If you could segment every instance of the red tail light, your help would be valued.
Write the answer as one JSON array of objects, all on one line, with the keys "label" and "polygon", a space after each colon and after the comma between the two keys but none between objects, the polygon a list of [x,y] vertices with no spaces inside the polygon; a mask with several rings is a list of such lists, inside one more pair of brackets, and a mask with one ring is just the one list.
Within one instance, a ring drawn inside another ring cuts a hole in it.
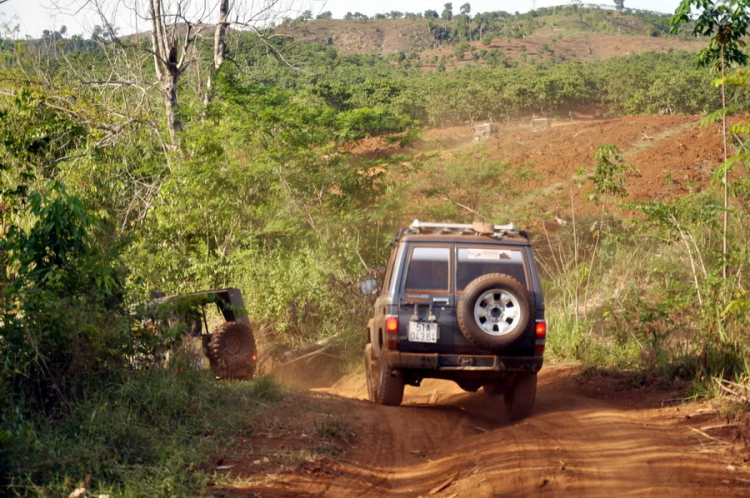
[{"label": "red tail light", "polygon": [[536,337],[542,339],[546,337],[546,323],[542,321],[538,322],[537,321],[535,332]]},{"label": "red tail light", "polygon": [[388,335],[387,338],[387,347],[390,349],[397,349],[397,336],[399,327],[398,318],[397,316],[386,316],[386,331]]},{"label": "red tail light", "polygon": [[537,355],[542,355],[545,349],[546,337],[546,324],[543,320],[536,323],[535,333],[536,341],[535,339],[534,353]]}]

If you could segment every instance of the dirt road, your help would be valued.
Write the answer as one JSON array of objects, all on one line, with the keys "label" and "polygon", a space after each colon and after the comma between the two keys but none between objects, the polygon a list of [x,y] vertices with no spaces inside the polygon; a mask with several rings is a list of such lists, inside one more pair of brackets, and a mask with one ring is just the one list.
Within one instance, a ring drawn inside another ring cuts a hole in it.
[{"label": "dirt road", "polygon": [[731,497],[750,496],[750,465],[738,454],[731,454],[715,428],[710,429],[715,440],[698,432],[710,422],[710,410],[703,404],[674,405],[676,400],[664,400],[666,393],[639,393],[627,389],[613,393],[607,389],[608,381],[580,383],[571,368],[553,367],[542,370],[535,415],[517,424],[502,417],[502,400],[479,393],[465,393],[450,382],[428,381],[420,388],[408,388],[403,407],[381,407],[365,401],[366,391],[362,378],[351,378],[331,388],[304,394],[303,407],[291,399],[288,413],[275,421],[275,429],[245,441],[249,445],[264,445],[268,448],[321,448],[319,440],[309,434],[311,425],[338,438],[339,458],[314,458],[283,468],[250,455],[232,460],[237,484],[223,488],[228,495],[269,497],[292,496],[320,496],[343,497],[368,496],[510,497],[525,496],[660,496]]}]

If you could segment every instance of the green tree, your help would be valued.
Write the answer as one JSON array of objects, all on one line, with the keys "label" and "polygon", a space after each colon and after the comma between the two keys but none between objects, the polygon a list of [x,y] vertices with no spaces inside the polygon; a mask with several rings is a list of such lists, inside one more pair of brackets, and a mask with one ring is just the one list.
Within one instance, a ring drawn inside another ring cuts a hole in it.
[{"label": "green tree", "polygon": [[429,19],[438,19],[439,17],[439,13],[435,10],[429,9],[424,12],[424,18]]},{"label": "green tree", "polygon": [[444,6],[444,10],[442,11],[441,18],[444,20],[448,21],[452,20],[453,16],[452,8],[452,3],[445,3]]},{"label": "green tree", "polygon": [[606,210],[606,204],[609,196],[622,197],[627,196],[625,172],[634,168],[630,165],[624,162],[622,153],[618,147],[612,144],[602,144],[595,153],[594,158],[597,162],[594,172],[589,178],[593,185],[593,189],[588,195],[590,199],[602,204],[601,216],[597,226],[591,229],[596,235],[595,243],[589,264],[583,303],[585,319],[587,315],[587,302],[589,287],[602,232]]},{"label": "green tree", "polygon": [[[725,260],[722,274],[725,279],[727,275],[726,259],[728,254],[727,241],[729,208],[728,175],[729,166],[728,159],[727,122],[726,117],[728,113],[726,94],[726,70],[730,67],[747,64],[748,57],[744,50],[745,40],[750,22],[750,0],[683,0],[669,23],[672,27],[672,32],[677,33],[681,24],[694,22],[692,33],[696,36],[710,37],[709,44],[698,53],[696,60],[699,67],[710,67],[720,73],[721,77],[720,81],[722,104],[720,115],[722,124],[724,164],[722,166],[722,178],[724,197],[723,230],[723,256]],[[695,20],[692,12],[694,8],[699,11]]]},{"label": "green tree", "polygon": [[460,7],[460,12],[461,14],[466,16],[470,15],[471,9],[471,7],[469,3],[467,2]]}]

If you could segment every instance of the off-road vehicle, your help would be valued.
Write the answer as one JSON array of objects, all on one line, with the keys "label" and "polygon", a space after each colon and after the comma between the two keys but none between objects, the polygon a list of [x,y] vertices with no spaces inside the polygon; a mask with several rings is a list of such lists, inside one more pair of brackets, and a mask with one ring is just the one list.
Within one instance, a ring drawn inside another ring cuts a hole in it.
[{"label": "off-road vehicle", "polygon": [[536,393],[537,373],[542,368],[546,331],[541,283],[529,237],[513,225],[424,223],[416,220],[409,227],[401,229],[394,239],[382,285],[367,279],[360,284],[364,294],[377,294],[373,317],[368,324],[365,360],[369,400],[386,405],[400,405],[405,384],[419,386],[423,378],[453,379],[465,391],[476,392],[480,387],[489,395],[503,395],[510,419],[527,417],[532,411]]},{"label": "off-road vehicle", "polygon": [[[218,378],[227,379],[251,379],[255,372],[257,361],[256,344],[249,319],[245,311],[241,291],[236,288],[225,288],[173,296],[153,295],[143,311],[145,321],[155,326],[162,324],[169,328],[182,325],[188,337],[201,337],[203,353],[208,359],[211,369]],[[225,321],[210,333],[206,316],[206,305],[215,304]]]}]

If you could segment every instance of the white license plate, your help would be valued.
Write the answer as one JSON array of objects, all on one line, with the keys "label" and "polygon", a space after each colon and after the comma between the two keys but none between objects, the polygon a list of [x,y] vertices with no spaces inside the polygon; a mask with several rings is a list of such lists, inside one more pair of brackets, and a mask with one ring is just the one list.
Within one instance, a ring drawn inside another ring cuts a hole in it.
[{"label": "white license plate", "polygon": [[437,343],[438,327],[437,323],[421,322],[410,321],[408,331],[408,340],[411,342],[418,342]]}]

